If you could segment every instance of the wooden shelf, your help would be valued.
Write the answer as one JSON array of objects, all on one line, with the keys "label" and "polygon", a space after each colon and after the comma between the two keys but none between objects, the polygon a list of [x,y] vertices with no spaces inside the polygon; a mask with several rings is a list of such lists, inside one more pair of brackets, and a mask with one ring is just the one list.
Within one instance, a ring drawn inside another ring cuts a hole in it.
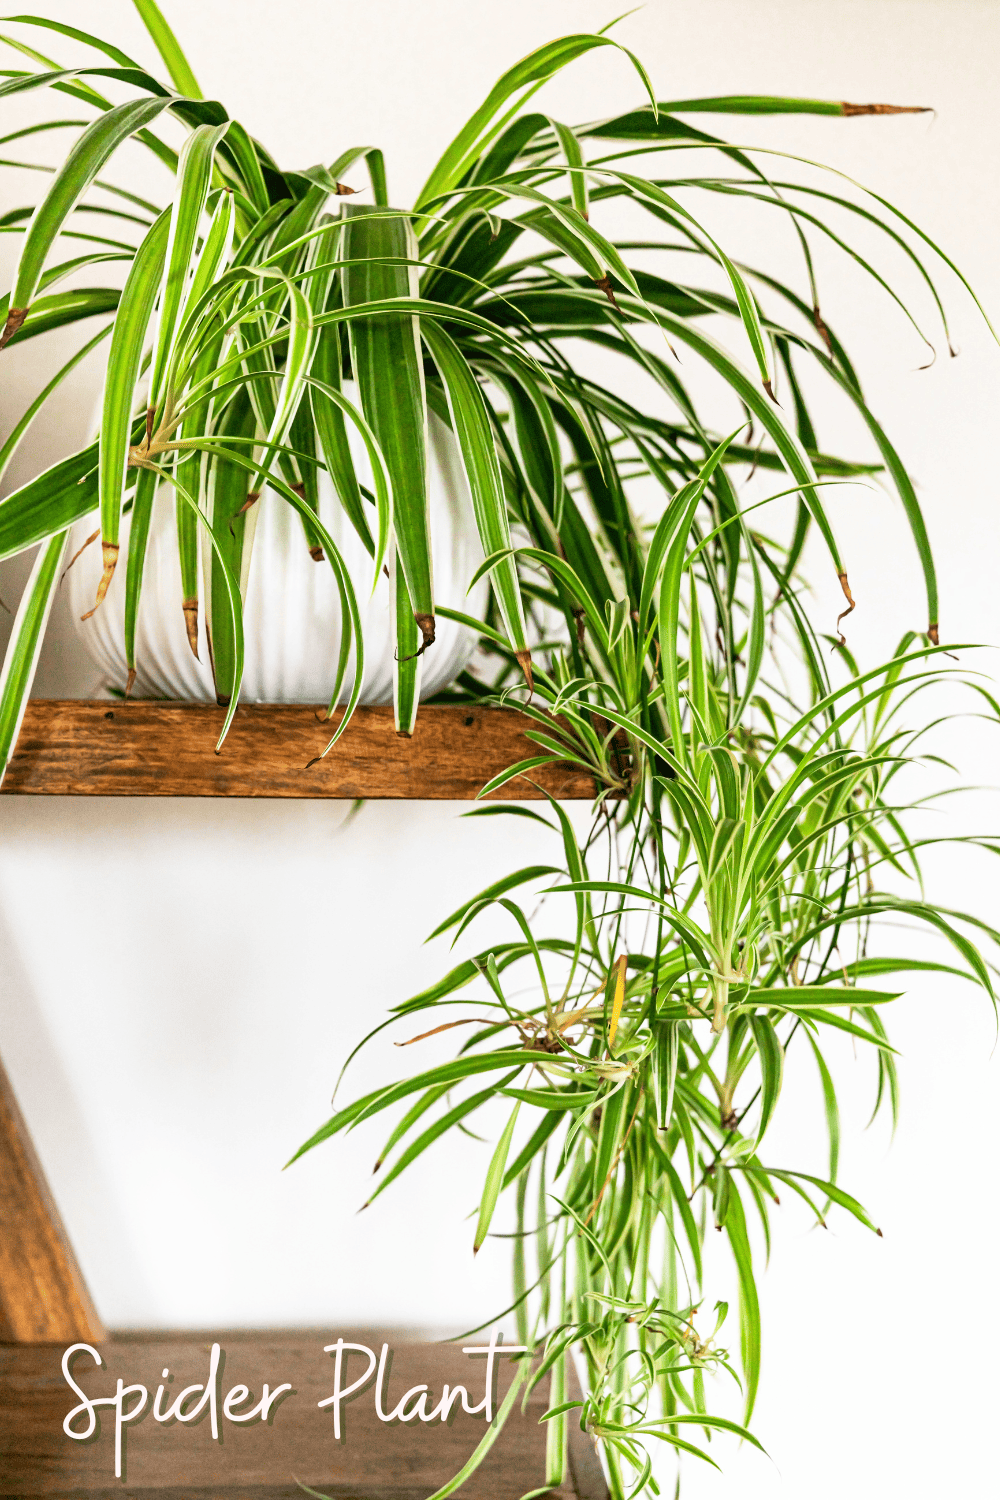
[{"label": "wooden shelf", "polygon": [[[73,1364],[73,1377],[91,1398],[114,1393],[117,1381],[145,1386],[149,1395],[141,1418],[126,1429],[122,1479],[114,1478],[115,1413],[104,1407],[100,1433],[90,1442],[66,1438],[62,1421],[79,1400],[61,1377],[61,1346],[0,1347],[0,1496],[33,1500],[235,1500],[303,1500],[298,1481],[335,1500],[425,1500],[458,1471],[485,1434],[484,1418],[457,1412],[451,1423],[384,1423],[378,1419],[371,1385],[344,1405],[341,1442],[334,1439],[332,1411],[316,1404],[332,1393],[334,1360],[323,1348],[340,1337],[379,1352],[386,1341],[392,1351],[387,1410],[413,1385],[427,1384],[437,1402],[445,1385],[466,1384],[473,1403],[483,1398],[484,1360],[463,1355],[461,1345],[415,1341],[413,1332],[335,1327],[310,1331],[121,1335],[100,1345],[104,1369],[83,1353]],[[235,1426],[218,1413],[221,1442],[213,1441],[208,1419],[188,1425],[156,1423],[148,1414],[164,1368],[171,1372],[165,1406],[187,1385],[206,1382],[212,1342],[218,1341],[226,1357],[220,1380],[221,1396],[240,1383],[260,1398],[262,1385],[291,1384],[295,1391],[274,1408],[269,1422]],[[534,1391],[523,1415],[518,1402],[492,1449],[460,1493],[462,1500],[513,1500],[544,1485],[546,1428],[537,1422],[548,1403],[547,1380]],[[594,1448],[570,1415],[568,1484],[548,1493],[552,1500],[609,1500]],[[498,1361],[498,1393],[501,1399],[515,1371],[509,1359]],[[364,1372],[364,1356],[353,1355],[344,1383]],[[465,1344],[489,1342],[481,1334]]]},{"label": "wooden shelf", "polygon": [[[305,705],[240,705],[220,755],[213,751],[225,714],[215,706],[185,703],[31,700],[1,791],[7,795],[184,796],[472,800],[491,778],[519,760],[543,752],[523,734],[532,722],[519,711],[471,706],[422,706],[412,738],[396,736],[391,707],[361,707],[329,756],[311,767],[307,764],[324,750],[336,723],[319,719],[322,710]],[[533,779],[560,800],[589,799],[595,795],[595,782],[582,768],[562,762],[531,773]],[[522,777],[495,793],[500,800],[537,800],[543,793]]]}]

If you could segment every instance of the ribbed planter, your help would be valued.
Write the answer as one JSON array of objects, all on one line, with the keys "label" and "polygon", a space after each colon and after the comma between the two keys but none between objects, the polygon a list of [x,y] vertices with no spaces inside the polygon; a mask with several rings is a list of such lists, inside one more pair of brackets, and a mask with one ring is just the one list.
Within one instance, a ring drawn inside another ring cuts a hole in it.
[{"label": "ribbed planter", "polygon": [[[340,597],[331,567],[311,558],[300,518],[279,495],[266,490],[260,500],[244,610],[245,662],[241,702],[328,702],[335,682],[341,637]],[[199,619],[199,660],[194,657],[187,640],[177,548],[174,493],[168,484],[161,484],[154,506],[144,574],[136,646],[137,676],[132,696],[216,701],[203,609]],[[436,602],[479,617],[485,612],[488,584],[484,579],[466,596],[469,581],[483,556],[460,456],[452,432],[433,413],[429,413],[428,478]],[[320,516],[339,548],[354,583],[363,624],[365,663],[361,703],[391,703],[395,641],[390,580],[382,574],[372,595],[372,563],[337,500],[325,471],[319,472]],[[127,676],[124,623],[129,517],[122,522],[120,565],[102,606],[87,621],[79,618],[92,608],[102,567],[99,544],[88,546],[72,566],[67,581],[72,610],[82,642],[112,688],[125,688]],[[455,680],[477,644],[472,630],[438,617],[435,643],[421,659],[421,698],[429,697]],[[359,482],[372,490],[371,470],[362,442],[348,431]],[[71,541],[71,556],[97,525],[96,515],[80,522]],[[353,685],[353,658],[340,700],[345,702]]]}]

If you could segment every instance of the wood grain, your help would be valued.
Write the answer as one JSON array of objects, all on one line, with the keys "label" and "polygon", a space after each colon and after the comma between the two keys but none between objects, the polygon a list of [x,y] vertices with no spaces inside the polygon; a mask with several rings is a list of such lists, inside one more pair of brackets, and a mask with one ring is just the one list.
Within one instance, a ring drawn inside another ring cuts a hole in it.
[{"label": "wood grain", "polygon": [[[2,787],[2,793],[43,795],[260,797],[472,800],[492,777],[518,761],[542,752],[523,735],[532,722],[516,710],[458,706],[422,706],[412,739],[395,735],[392,708],[361,707],[329,756],[311,767],[309,762],[324,752],[334,725],[317,719],[318,710],[306,705],[241,705],[220,755],[214,749],[224,718],[223,710],[209,705],[141,702],[30,700],[18,741]],[[595,794],[594,780],[582,767],[561,763],[531,773],[532,779],[559,799],[591,799]],[[520,777],[495,794],[501,800],[538,800],[544,794]]]},{"label": "wood grain", "polygon": [[[114,1478],[114,1419],[105,1407],[100,1434],[91,1442],[74,1442],[63,1434],[62,1421],[78,1400],[61,1376],[59,1350],[0,1348],[0,1496],[32,1500],[106,1500],[124,1495],[139,1500],[303,1500],[296,1479],[337,1500],[424,1500],[459,1470],[485,1434],[485,1419],[458,1412],[450,1424],[386,1424],[378,1420],[371,1386],[344,1406],[345,1425],[340,1443],[334,1439],[332,1411],[316,1404],[332,1392],[333,1358],[322,1351],[339,1336],[379,1352],[384,1341],[393,1349],[387,1407],[412,1386],[426,1384],[437,1399],[444,1383],[467,1385],[472,1403],[482,1398],[484,1360],[463,1355],[460,1345],[416,1341],[412,1332],[336,1329],[290,1332],[120,1336],[101,1346],[104,1369],[95,1368],[90,1356],[82,1353],[73,1365],[74,1378],[89,1396],[113,1394],[119,1377],[128,1385],[141,1382],[149,1393],[144,1418],[127,1429],[123,1480]],[[148,1414],[164,1368],[171,1372],[166,1406],[184,1386],[206,1381],[213,1339],[225,1350],[220,1394],[241,1383],[260,1396],[262,1384],[291,1383],[295,1393],[279,1403],[268,1425],[233,1426],[220,1415],[221,1442],[212,1441],[210,1422],[159,1424]],[[537,1422],[549,1399],[545,1382],[533,1394],[523,1416],[517,1406],[481,1467],[460,1491],[463,1500],[513,1500],[544,1483],[545,1428]],[[566,1487],[549,1492],[554,1500],[607,1500],[607,1489],[591,1442],[570,1422],[571,1476]],[[513,1364],[502,1361],[497,1384],[501,1397],[513,1374]]]},{"label": "wood grain", "polygon": [[78,1340],[94,1341],[104,1338],[104,1331],[91,1302],[6,1073],[0,1063],[0,1340],[24,1344],[65,1344]]}]

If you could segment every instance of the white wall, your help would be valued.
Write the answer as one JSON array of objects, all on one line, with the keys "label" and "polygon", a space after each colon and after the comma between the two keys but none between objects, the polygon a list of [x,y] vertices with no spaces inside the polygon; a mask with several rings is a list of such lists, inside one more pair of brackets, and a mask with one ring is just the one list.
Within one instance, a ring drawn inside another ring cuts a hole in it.
[{"label": "white wall", "polygon": [[[114,1325],[391,1321],[458,1328],[505,1304],[506,1264],[494,1249],[472,1262],[466,1216],[484,1160],[472,1142],[455,1143],[359,1219],[381,1130],[326,1148],[281,1176],[280,1163],[321,1118],[345,1050],[394,1003],[438,974],[448,956],[422,937],[461,898],[510,866],[545,854],[528,824],[459,822],[455,805],[371,805],[347,828],[339,805],[3,799],[0,803],[0,1045],[102,1314]],[[755,1427],[774,1461],[726,1448],[724,1478],[691,1475],[690,1495],[914,1497],[989,1493],[1000,1308],[995,1280],[997,1067],[988,1006],[959,986],[922,984],[898,1007],[891,1026],[903,1056],[903,1120],[893,1145],[882,1125],[863,1135],[870,1074],[841,1057],[848,1135],[841,1180],[876,1213],[882,1241],[838,1217],[825,1235],[789,1206],[779,1215],[776,1250],[764,1281],[765,1379]],[[745,91],[934,104],[934,118],[734,122],[731,137],[823,158],[892,198],[947,247],[999,314],[996,78],[1000,8],[973,0],[651,1],[617,33],[644,57],[661,97]],[[613,10],[592,0],[510,0],[492,13],[459,0],[371,0],[355,9],[308,0],[166,0],[200,79],[289,165],[329,159],[355,141],[385,146],[395,201],[409,201],[436,152],[507,64],[547,36],[607,22]],[[859,358],[870,399],[916,471],[941,569],[945,639],[997,641],[996,403],[1000,354],[959,287],[947,285],[961,357],[920,373],[920,343],[855,274],[830,266],[823,309]],[[838,524],[859,606],[850,623],[851,646],[869,663],[922,615],[917,574],[897,503],[855,496],[837,503]],[[638,97],[625,61],[606,55],[585,60],[549,90],[549,108],[571,120],[610,114]],[[814,1080],[790,1073],[771,1151],[823,1170]],[[80,439],[98,370],[83,370],[19,461],[22,476]],[[999,884],[988,860],[932,859],[935,895],[995,918]],[[150,55],[125,0],[47,0],[41,9]],[[83,682],[65,618],[56,621],[38,689],[53,696]],[[55,353],[4,354],[4,421],[9,424]],[[971,782],[994,779],[993,742],[965,723],[943,739]],[[940,818],[940,831],[996,829],[996,797],[977,793]],[[858,432],[833,407],[824,412],[824,442],[858,451]],[[817,612],[834,615],[836,587],[817,553]],[[738,251],[758,260],[775,228],[754,223]],[[24,569],[0,569],[0,593],[11,603]],[[357,1091],[390,1056],[357,1067]]]}]

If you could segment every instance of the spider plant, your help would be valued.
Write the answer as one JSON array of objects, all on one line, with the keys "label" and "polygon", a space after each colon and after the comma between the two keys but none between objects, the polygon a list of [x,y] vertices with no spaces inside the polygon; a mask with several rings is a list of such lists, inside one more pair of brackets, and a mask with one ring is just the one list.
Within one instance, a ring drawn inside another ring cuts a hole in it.
[{"label": "spider plant", "polygon": [[[470,1249],[484,1244],[504,1192],[513,1198],[513,1316],[529,1349],[504,1408],[549,1376],[547,1486],[565,1478],[567,1422],[577,1421],[600,1442],[614,1499],[656,1491],[651,1449],[709,1458],[698,1434],[748,1433],[760,1375],[761,1329],[755,1278],[779,1189],[802,1199],[820,1223],[834,1211],[876,1224],[838,1180],[840,1124],[828,1039],[840,1032],[871,1049],[877,1110],[898,1107],[895,1056],[881,1015],[908,973],[922,969],[993,992],[992,969],[973,941],[1000,942],[994,928],[928,900],[920,876],[923,737],[936,722],[926,695],[957,675],[992,719],[1000,710],[981,681],[951,663],[940,643],[935,568],[913,484],[822,309],[810,245],[821,236],[858,264],[925,338],[905,297],[845,236],[853,223],[903,258],[947,343],[947,321],[931,269],[953,263],[898,209],[840,176],[801,179],[783,154],[744,147],[690,123],[690,115],[894,115],[906,108],[749,95],[661,101],[639,60],[604,32],[547,43],[505,73],[442,155],[410,210],[391,208],[381,153],[347,149],[326,166],[286,171],[217,103],[208,102],[152,0],[135,0],[171,76],[167,86],[110,44],[35,16],[16,24],[66,33],[103,56],[70,70],[11,36],[32,67],[10,75],[0,94],[48,86],[95,110],[37,207],[7,214],[5,228],[25,235],[3,337],[12,345],[63,323],[113,312],[100,439],[0,502],[0,556],[41,544],[3,672],[1,752],[10,755],[71,524],[98,509],[106,586],[119,562],[119,518],[130,508],[127,627],[132,671],[149,513],[157,484],[173,486],[187,619],[205,609],[227,729],[240,690],[242,597],[256,500],[266,485],[302,516],[303,544],[338,575],[347,625],[330,711],[356,658],[347,724],[364,670],[354,584],[316,510],[316,471],[325,467],[378,572],[397,561],[397,727],[409,730],[416,710],[414,657],[435,639],[424,455],[428,407],[451,425],[465,465],[493,596],[486,624],[450,610],[487,648],[446,697],[518,702],[539,750],[483,788],[484,796],[552,761],[574,760],[592,772],[599,793],[588,833],[551,797],[543,810],[485,803],[467,816],[533,818],[551,831],[554,862],[501,875],[436,927],[455,939],[495,918],[498,934],[375,1029],[404,1022],[408,1041],[471,1025],[457,1056],[341,1106],[296,1155],[402,1105],[381,1152],[375,1198],[437,1141],[483,1109],[506,1112],[486,1172]],[[831,486],[880,480],[897,492],[923,572],[927,610],[886,663],[859,665],[840,631],[820,632],[805,608],[804,544],[816,532],[851,613],[855,605],[831,519]],[[549,77],[598,47],[635,72],[641,102],[628,114],[571,126],[530,104]],[[788,1058],[815,1070],[830,1137],[825,1162],[779,1166],[764,1149]],[[717,198],[773,208],[797,238],[802,270],[796,285],[743,261],[710,227]],[[130,135],[176,171],[172,203],[136,202],[98,175]],[[815,382],[828,382],[868,427],[874,452],[863,461],[824,452],[810,411]],[[703,1241],[711,1224],[729,1241],[738,1291],[738,1356],[719,1342],[729,1310],[703,1284]],[[88,233],[83,254],[49,264],[96,191],[118,194],[109,212],[146,230],[138,246]],[[904,920],[931,930],[951,949],[936,960],[896,955],[879,928]],[[130,260],[124,290],[52,291],[62,277],[119,256]],[[740,1419],[711,1413],[706,1377],[722,1371],[743,1385]],[[374,491],[360,489],[346,440],[346,422],[359,428],[373,461]],[[647,226],[641,239],[610,235],[622,205]],[[568,1396],[573,1351],[586,1361],[583,1397]],[[16,428],[3,460],[58,381],[57,375]],[[161,137],[168,119],[187,130],[179,153]],[[110,78],[128,95],[115,105],[97,90]],[[350,201],[367,169],[370,198]]]}]

